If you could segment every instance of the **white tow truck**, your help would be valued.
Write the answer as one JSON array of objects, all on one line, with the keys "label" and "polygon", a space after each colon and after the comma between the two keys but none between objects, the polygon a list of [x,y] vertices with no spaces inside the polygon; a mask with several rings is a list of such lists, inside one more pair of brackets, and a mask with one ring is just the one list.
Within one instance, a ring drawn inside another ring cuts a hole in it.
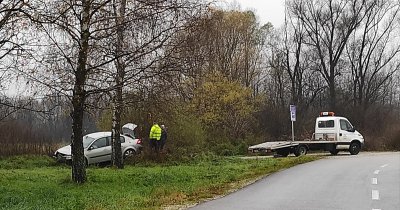
[{"label": "white tow truck", "polygon": [[287,141],[267,142],[252,146],[247,149],[252,152],[274,152],[279,156],[285,157],[292,153],[296,156],[305,155],[311,150],[323,150],[328,151],[333,155],[337,155],[339,151],[349,151],[351,155],[357,155],[364,144],[364,138],[352,125],[346,118],[337,116],[332,112],[321,112],[320,116],[316,119],[315,126],[315,132],[311,139],[307,139],[300,141]]}]

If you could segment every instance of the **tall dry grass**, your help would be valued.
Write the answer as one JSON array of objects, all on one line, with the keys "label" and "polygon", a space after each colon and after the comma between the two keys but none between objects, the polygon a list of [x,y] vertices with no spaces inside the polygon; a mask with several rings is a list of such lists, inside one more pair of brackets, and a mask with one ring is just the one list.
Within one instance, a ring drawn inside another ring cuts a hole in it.
[{"label": "tall dry grass", "polygon": [[29,154],[40,155],[51,155],[56,149],[59,145],[52,139],[45,132],[40,129],[34,128],[30,125],[18,122],[13,121],[9,121],[0,123],[0,156],[8,156]]}]

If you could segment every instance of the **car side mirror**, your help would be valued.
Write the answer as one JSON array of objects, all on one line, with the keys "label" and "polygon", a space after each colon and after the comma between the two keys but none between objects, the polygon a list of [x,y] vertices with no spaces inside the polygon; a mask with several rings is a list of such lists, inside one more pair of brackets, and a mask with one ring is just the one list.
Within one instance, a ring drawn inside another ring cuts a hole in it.
[{"label": "car side mirror", "polygon": [[91,145],[88,149],[88,151],[93,150],[95,148],[92,146]]}]

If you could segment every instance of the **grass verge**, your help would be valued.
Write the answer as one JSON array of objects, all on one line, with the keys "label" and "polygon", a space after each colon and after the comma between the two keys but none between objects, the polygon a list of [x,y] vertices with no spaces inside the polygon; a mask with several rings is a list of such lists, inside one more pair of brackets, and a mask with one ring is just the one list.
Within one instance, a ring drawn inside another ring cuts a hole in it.
[{"label": "grass verge", "polygon": [[29,156],[4,159],[0,159],[0,209],[160,209],[193,203],[219,195],[224,194],[262,176],[299,164],[318,159],[318,157],[312,156],[282,158],[248,159],[215,157],[192,161],[188,163],[138,164],[134,166],[128,165],[122,170],[111,168],[103,168],[91,167],[87,169],[88,181],[83,185],[77,185],[71,182],[70,177],[71,169],[63,165],[56,165],[49,157],[35,157]]}]

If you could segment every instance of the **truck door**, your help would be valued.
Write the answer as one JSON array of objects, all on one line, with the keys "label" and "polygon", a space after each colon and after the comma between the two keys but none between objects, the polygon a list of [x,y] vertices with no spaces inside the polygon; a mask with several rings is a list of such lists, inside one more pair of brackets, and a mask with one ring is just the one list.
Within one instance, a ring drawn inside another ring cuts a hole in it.
[{"label": "truck door", "polygon": [[350,142],[352,140],[351,137],[353,134],[353,128],[350,123],[346,120],[344,119],[340,119],[340,124],[339,137],[339,141],[344,142]]}]

